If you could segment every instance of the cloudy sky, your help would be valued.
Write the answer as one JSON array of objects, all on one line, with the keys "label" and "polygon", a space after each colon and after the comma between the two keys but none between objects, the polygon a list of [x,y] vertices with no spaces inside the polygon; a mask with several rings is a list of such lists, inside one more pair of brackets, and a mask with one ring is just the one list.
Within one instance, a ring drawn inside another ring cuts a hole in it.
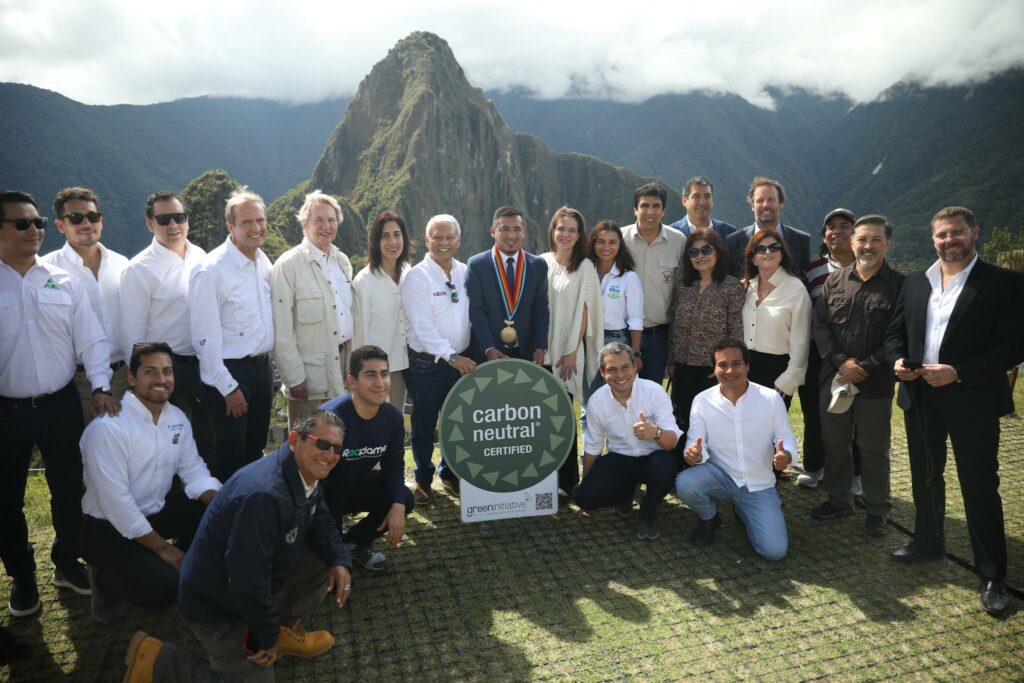
[{"label": "cloudy sky", "polygon": [[957,84],[979,80],[1010,67],[1024,65],[1024,0],[849,0],[614,2],[525,1],[333,2],[282,3],[263,0],[178,0],[172,3],[131,0],[0,0],[0,80],[33,84],[90,104],[148,103],[198,95],[237,95],[306,102],[354,93],[360,80],[397,40],[415,30],[431,30],[446,39],[474,85],[486,89],[525,87],[544,99],[574,94],[638,102],[655,94],[703,89],[736,93],[757,104],[768,105],[764,86],[800,86],[823,92],[843,92],[856,101],[871,101],[891,84],[909,78],[932,84]]}]

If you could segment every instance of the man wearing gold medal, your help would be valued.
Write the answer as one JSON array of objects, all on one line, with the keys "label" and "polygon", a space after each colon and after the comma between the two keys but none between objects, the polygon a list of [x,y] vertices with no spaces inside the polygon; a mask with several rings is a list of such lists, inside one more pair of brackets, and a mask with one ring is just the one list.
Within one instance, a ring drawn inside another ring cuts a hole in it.
[{"label": "man wearing gold medal", "polygon": [[495,211],[490,232],[495,242],[495,247],[470,258],[467,264],[466,284],[469,300],[469,312],[472,334],[471,351],[477,363],[508,357],[524,359],[542,365],[547,339],[549,316],[547,290],[547,267],[544,260],[523,250],[522,245],[527,229],[521,211],[504,205]]}]

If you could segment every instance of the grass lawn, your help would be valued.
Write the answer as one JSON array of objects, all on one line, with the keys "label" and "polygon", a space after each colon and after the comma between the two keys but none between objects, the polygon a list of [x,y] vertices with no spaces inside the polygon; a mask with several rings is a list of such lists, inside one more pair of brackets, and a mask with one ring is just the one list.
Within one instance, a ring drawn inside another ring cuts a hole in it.
[{"label": "grass lawn", "polygon": [[[686,542],[696,516],[671,496],[659,511],[661,537],[651,543],[637,539],[634,520],[621,520],[610,510],[587,515],[570,505],[551,517],[462,525],[457,500],[445,496],[435,483],[436,501],[413,512],[402,547],[387,552],[394,568],[380,577],[356,570],[353,598],[342,611],[326,604],[307,621],[307,627],[331,629],[338,641],[329,653],[311,660],[286,659],[277,666],[278,681],[405,680],[883,680],[1024,680],[1024,628],[1018,591],[1009,620],[995,620],[981,611],[955,468],[947,466],[947,549],[953,559],[910,567],[896,566],[887,555],[908,537],[897,528],[884,540],[863,534],[863,514],[817,523],[807,513],[824,495],[786,481],[780,486],[791,542],[789,556],[774,564],[758,559],[728,509],[715,545],[701,550]],[[194,647],[173,610],[153,614],[131,609],[123,621],[105,628],[91,621],[88,599],[51,586],[48,550],[52,537],[45,480],[30,476],[26,507],[37,557],[44,610],[36,617],[1,621],[31,646],[31,658],[0,668],[0,681],[121,681],[125,644],[136,629]],[[1024,418],[1004,418],[1000,458],[1012,588],[1024,589]],[[893,509],[890,520],[903,529],[913,528],[913,510],[901,411],[895,409],[893,425]],[[790,413],[797,432],[802,424],[797,402]],[[1024,383],[1016,390],[1016,403],[1024,412]]]}]

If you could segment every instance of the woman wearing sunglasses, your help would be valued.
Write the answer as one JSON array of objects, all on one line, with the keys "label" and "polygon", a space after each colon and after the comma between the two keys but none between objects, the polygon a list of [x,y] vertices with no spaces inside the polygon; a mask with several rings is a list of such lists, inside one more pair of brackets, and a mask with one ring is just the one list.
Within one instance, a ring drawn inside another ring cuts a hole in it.
[{"label": "woman wearing sunglasses", "polygon": [[[585,235],[585,219],[578,210],[563,205],[553,214],[549,226],[549,246],[551,251],[542,255],[547,265],[549,312],[548,342],[543,362],[565,385],[571,397],[583,397],[583,387],[597,375],[598,351],[603,341],[603,328],[599,281],[593,265],[587,258],[587,243]],[[573,439],[570,454],[559,472],[559,488],[571,496],[579,480],[578,451],[577,440]]]},{"label": "woman wearing sunglasses", "polygon": [[792,257],[784,242],[773,231],[757,231],[748,242],[744,255],[744,282],[746,290],[743,312],[743,338],[751,353],[748,380],[778,390],[788,409],[793,395],[805,378],[810,339],[811,303],[806,287],[800,279],[791,274],[794,268]]},{"label": "woman wearing sunglasses", "polygon": [[401,411],[405,408],[406,388],[402,373],[408,366],[406,334],[406,319],[401,299],[399,285],[408,269],[411,246],[404,218],[396,211],[383,211],[376,216],[369,231],[367,264],[353,280],[355,322],[353,348],[371,345],[384,349],[388,356],[391,382],[389,402]]},{"label": "woman wearing sunglasses", "polygon": [[744,291],[739,279],[727,274],[728,261],[726,248],[720,236],[712,229],[696,228],[689,235],[683,250],[681,275],[676,281],[669,309],[669,328],[668,345],[672,382],[672,398],[678,426],[686,432],[692,401],[698,393],[716,384],[712,363],[712,348],[724,337],[741,337]]}]

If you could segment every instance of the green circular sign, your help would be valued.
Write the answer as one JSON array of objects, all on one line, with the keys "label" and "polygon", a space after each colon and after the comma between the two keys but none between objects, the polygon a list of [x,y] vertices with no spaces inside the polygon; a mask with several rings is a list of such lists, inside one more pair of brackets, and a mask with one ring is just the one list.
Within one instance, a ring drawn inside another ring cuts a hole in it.
[{"label": "green circular sign", "polygon": [[457,476],[484,490],[503,493],[523,490],[542,481],[562,465],[576,436],[575,416],[570,398],[562,383],[541,366],[519,359],[501,359],[480,364],[475,371],[460,378],[446,398],[440,416],[439,436],[441,452],[449,466]]}]

